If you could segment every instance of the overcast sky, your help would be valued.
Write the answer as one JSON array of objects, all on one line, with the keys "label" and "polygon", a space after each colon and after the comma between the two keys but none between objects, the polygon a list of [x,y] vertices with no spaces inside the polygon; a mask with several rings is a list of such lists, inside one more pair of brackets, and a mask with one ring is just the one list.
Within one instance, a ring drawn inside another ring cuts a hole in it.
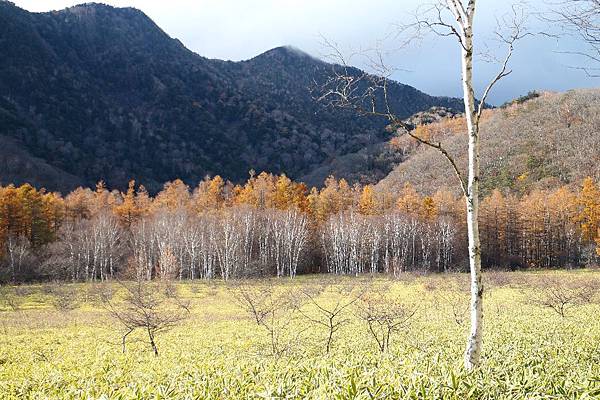
[{"label": "overcast sky", "polygon": [[[452,39],[430,38],[395,51],[400,41],[389,38],[397,24],[409,21],[416,8],[426,2],[422,0],[171,0],[106,0],[105,3],[120,7],[134,7],[142,10],[171,36],[179,39],[190,49],[205,57],[233,60],[248,59],[271,48],[283,45],[291,45],[319,57],[326,54],[321,37],[334,41],[348,54],[357,49],[370,48],[380,43],[380,47],[391,51],[386,57],[386,64],[399,69],[392,78],[434,95],[460,96],[459,67],[459,49]],[[491,103],[498,104],[532,90],[566,90],[572,88],[600,86],[600,81],[572,67],[581,66],[585,61],[563,53],[583,49],[576,38],[556,40],[541,35],[523,40],[518,46],[512,64],[514,73],[501,83],[490,97]],[[477,45],[487,44],[490,49],[499,51],[498,43],[492,40],[497,17],[508,12],[509,0],[480,0],[477,18]],[[44,11],[60,9],[80,3],[72,0],[11,0],[19,6],[31,11]],[[476,65],[475,77],[478,88],[482,89],[498,67],[488,63],[481,62]],[[530,9],[542,10],[544,0],[529,0]],[[528,25],[533,32],[542,29],[541,23],[535,18]],[[355,57],[351,62],[360,67],[366,67],[366,61]]]}]

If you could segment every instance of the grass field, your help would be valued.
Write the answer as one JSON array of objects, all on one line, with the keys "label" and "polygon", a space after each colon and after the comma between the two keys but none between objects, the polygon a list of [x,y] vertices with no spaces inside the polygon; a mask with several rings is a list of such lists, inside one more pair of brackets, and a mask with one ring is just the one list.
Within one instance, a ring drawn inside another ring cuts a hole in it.
[{"label": "grass field", "polygon": [[[487,274],[486,278],[484,354],[482,366],[469,374],[462,369],[462,356],[468,323],[464,309],[467,297],[465,275],[431,276],[410,276],[394,281],[379,276],[369,283],[369,292],[383,292],[388,299],[396,299],[416,313],[392,338],[389,350],[381,352],[360,316],[358,301],[345,309],[341,318],[347,322],[335,333],[329,355],[325,349],[327,329],[309,321],[319,314],[313,302],[300,302],[301,312],[282,312],[280,326],[282,353],[274,356],[267,331],[256,324],[235,298],[233,289],[222,283],[185,282],[176,285],[178,293],[190,301],[190,317],[169,331],[156,335],[160,356],[154,356],[142,331],[133,334],[125,354],[121,350],[122,328],[94,298],[95,287],[88,284],[68,285],[77,296],[77,308],[57,306],[53,286],[2,287],[3,301],[0,316],[0,399],[213,399],[234,398],[390,399],[565,399],[600,398],[600,305],[595,301],[570,307],[564,318],[552,309],[536,305],[543,293],[553,293],[545,279],[552,276],[555,283],[600,280],[600,273],[591,271],[572,272],[516,273]],[[348,294],[337,287],[365,287],[367,278],[339,278],[315,298],[316,303],[326,308]],[[324,276],[309,276],[272,282],[273,290],[302,298],[301,290],[317,286]]]}]

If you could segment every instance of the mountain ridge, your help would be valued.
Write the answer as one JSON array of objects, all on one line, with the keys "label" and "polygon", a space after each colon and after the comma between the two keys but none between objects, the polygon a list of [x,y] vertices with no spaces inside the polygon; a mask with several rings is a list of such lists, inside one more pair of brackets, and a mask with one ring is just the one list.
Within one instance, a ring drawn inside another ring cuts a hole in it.
[{"label": "mountain ridge", "polygon": [[[180,178],[194,185],[206,175],[219,174],[233,181],[245,180],[250,169],[287,174],[298,180],[309,178],[314,170],[334,163],[336,159],[389,139],[385,120],[359,117],[349,110],[330,109],[316,102],[309,89],[312,84],[325,80],[333,66],[291,46],[276,47],[245,61],[236,62],[208,59],[193,52],[171,37],[142,12],[133,8],[117,8],[97,3],[88,3],[46,13],[30,13],[8,2],[0,2],[0,79],[0,134],[11,139],[23,154],[42,160],[56,171],[64,171],[89,186],[101,178],[114,187],[124,188],[130,178],[146,183],[151,190],[158,190],[165,181]],[[403,117],[437,106],[460,108],[463,103],[458,99],[430,96],[410,86],[392,82],[395,111]],[[70,190],[72,181],[52,180],[42,183],[50,189]],[[0,183],[19,177],[0,175]],[[0,157],[9,158],[0,148]]]}]

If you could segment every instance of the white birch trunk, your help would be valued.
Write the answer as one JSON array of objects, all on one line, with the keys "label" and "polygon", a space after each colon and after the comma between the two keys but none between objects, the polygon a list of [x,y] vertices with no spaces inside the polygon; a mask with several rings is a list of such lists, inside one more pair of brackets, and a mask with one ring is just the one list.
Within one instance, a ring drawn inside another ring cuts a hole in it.
[{"label": "white birch trunk", "polygon": [[461,26],[463,46],[462,51],[462,79],[465,110],[469,142],[468,147],[468,175],[466,200],[469,258],[471,281],[471,294],[470,309],[471,325],[466,348],[464,360],[465,368],[470,370],[479,365],[482,344],[483,320],[483,287],[481,273],[481,251],[478,222],[479,202],[479,171],[480,167],[479,152],[479,128],[476,116],[476,110],[473,85],[473,23],[475,12],[475,0],[470,0],[465,13],[461,15],[461,11],[457,9],[455,13]]}]

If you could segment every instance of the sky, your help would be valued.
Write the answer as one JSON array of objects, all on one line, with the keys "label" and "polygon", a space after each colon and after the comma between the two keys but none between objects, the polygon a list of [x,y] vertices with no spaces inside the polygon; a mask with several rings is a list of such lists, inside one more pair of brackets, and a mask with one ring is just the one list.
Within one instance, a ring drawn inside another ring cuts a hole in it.
[{"label": "sky", "polygon": [[[433,95],[461,96],[460,71],[460,49],[454,39],[429,36],[404,46],[405,38],[397,35],[399,26],[413,20],[414,12],[426,2],[422,0],[141,0],[105,0],[102,2],[118,7],[134,7],[143,11],[169,35],[178,39],[188,48],[205,57],[238,61],[248,59],[277,46],[290,45],[320,58],[326,58],[329,53],[323,39],[337,44],[350,64],[369,70],[370,64],[365,57],[349,57],[356,53],[362,54],[365,49],[381,48],[386,66],[395,69],[392,78]],[[600,79],[591,77],[576,67],[585,66],[586,60],[566,53],[584,49],[577,37],[563,36],[559,39],[543,35],[532,35],[518,43],[511,64],[513,73],[498,84],[489,98],[491,104],[499,104],[533,90],[561,91],[576,88],[600,86]],[[509,12],[511,2],[503,0],[479,0],[476,18],[476,46],[501,58],[504,50],[494,38],[497,19]],[[11,0],[17,5],[30,11],[40,12],[65,8],[83,2],[75,0]],[[488,61],[479,60],[475,66],[475,86],[481,93],[500,66]],[[546,24],[533,16],[526,25],[531,32],[548,31]],[[528,0],[527,9],[533,12],[545,10],[545,0]]]}]

